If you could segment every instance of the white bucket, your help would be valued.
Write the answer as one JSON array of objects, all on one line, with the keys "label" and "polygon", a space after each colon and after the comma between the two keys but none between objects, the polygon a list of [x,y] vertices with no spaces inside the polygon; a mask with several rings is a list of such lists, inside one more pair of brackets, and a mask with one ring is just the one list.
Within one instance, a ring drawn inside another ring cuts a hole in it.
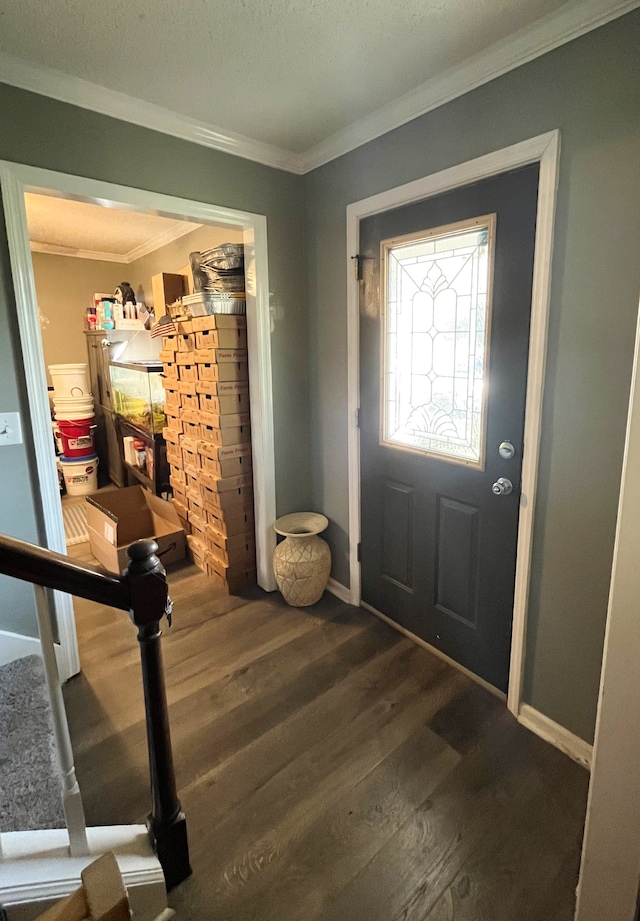
[{"label": "white bucket", "polygon": [[91,394],[77,398],[62,398],[54,397],[53,403],[56,418],[60,420],[72,420],[85,419],[94,415],[94,403]]},{"label": "white bucket", "polygon": [[90,457],[69,459],[63,457],[59,458],[68,494],[73,496],[86,495],[97,491],[98,487],[97,470],[99,462],[97,456]]},{"label": "white bucket", "polygon": [[90,395],[90,385],[88,371],[88,365],[84,363],[75,363],[73,364],[56,364],[48,366],[55,392],[55,398],[72,398]]}]

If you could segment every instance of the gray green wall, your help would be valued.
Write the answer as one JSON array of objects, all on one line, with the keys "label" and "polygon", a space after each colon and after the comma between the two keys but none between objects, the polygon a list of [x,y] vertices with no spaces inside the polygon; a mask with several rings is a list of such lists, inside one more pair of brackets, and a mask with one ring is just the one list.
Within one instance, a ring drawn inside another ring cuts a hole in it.
[{"label": "gray green wall", "polygon": [[349,203],[556,128],[561,129],[561,152],[546,383],[530,600],[525,689],[525,700],[581,737],[592,740],[602,650],[640,284],[640,12],[636,11],[508,74],[308,174],[305,179],[309,304],[310,425],[314,507],[330,516],[335,578],[348,585],[347,438],[347,352],[345,274],[345,210]]},{"label": "gray green wall", "polygon": [[[30,423],[24,392],[16,313],[10,270],[4,217],[0,208],[0,410],[4,412],[21,412],[24,440],[22,445],[4,446],[0,447],[0,533],[8,533],[14,537],[32,542],[38,542],[38,520],[32,499],[32,477],[29,458],[34,454],[28,433]],[[0,576],[0,630],[37,637],[34,595],[31,585]]]},{"label": "gray green wall", "polygon": [[[266,214],[268,221],[272,306],[278,514],[309,505],[332,518],[329,536],[334,555],[334,577],[348,584],[345,239],[346,204],[557,127],[562,131],[562,147],[554,260],[548,362],[532,574],[525,699],[542,712],[584,738],[592,738],[615,524],[640,279],[640,82],[637,77],[640,15],[637,11],[496,80],[300,178],[15,89],[0,85],[0,158]],[[26,448],[4,449],[0,457],[0,529],[32,539],[36,533],[36,515],[30,487]],[[3,410],[18,409],[25,395],[4,238],[0,238],[0,389]],[[16,611],[27,611],[28,599],[21,587],[0,581],[0,629],[16,629]]]},{"label": "gray green wall", "polygon": [[[276,490],[278,515],[309,506],[310,498],[308,395],[306,380],[307,323],[304,299],[304,275],[303,178],[228,155],[0,84],[0,159],[7,160],[267,215],[271,303],[275,307],[272,337],[273,382],[276,448]],[[0,531],[35,539],[35,508],[26,470],[27,449],[3,449],[0,454]],[[8,268],[6,239],[0,239],[0,319],[3,333],[0,337],[0,390],[3,410],[16,409],[25,389],[21,355],[16,337],[7,338],[6,331],[16,318]],[[34,610],[22,588],[3,579],[0,583],[0,629],[17,629],[17,612],[22,612],[22,630],[35,634]]]}]

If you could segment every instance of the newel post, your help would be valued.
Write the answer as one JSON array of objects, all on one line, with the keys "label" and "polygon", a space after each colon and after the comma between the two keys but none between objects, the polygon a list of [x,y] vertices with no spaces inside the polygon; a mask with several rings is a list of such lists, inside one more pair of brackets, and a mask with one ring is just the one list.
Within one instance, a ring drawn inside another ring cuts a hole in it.
[{"label": "newel post", "polygon": [[148,828],[164,873],[167,889],[171,890],[191,874],[187,835],[186,819],[178,799],[172,754],[166,695],[162,661],[160,620],[166,615],[170,619],[171,609],[165,570],[156,554],[158,546],[154,540],[140,540],[131,545],[127,550],[130,561],[127,571],[131,601],[130,617],[138,629],[138,640],[140,645],[152,798],[152,811],[148,818]]}]

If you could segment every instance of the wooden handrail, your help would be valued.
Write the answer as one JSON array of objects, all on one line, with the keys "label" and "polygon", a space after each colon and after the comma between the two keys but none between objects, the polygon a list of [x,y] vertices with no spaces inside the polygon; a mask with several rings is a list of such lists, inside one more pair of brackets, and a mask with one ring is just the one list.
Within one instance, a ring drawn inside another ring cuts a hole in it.
[{"label": "wooden handrail", "polygon": [[130,609],[130,597],[128,580],[111,575],[99,567],[88,565],[66,556],[5,535],[0,535],[0,573],[33,583],[58,590],[127,611]]},{"label": "wooden handrail", "polygon": [[137,628],[140,647],[152,800],[152,808],[147,825],[151,839],[164,872],[167,889],[172,889],[191,874],[185,817],[177,793],[172,753],[160,640],[162,634],[160,623],[164,615],[170,620],[172,605],[169,597],[165,570],[156,554],[158,546],[154,540],[139,540],[128,547],[129,565],[121,578],[96,567],[83,564],[64,555],[0,534],[0,573],[127,611]]}]

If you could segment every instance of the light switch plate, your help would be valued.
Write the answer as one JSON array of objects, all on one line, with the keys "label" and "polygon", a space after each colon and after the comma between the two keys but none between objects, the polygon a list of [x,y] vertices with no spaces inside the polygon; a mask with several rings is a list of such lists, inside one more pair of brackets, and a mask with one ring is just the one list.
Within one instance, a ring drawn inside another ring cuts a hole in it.
[{"label": "light switch plate", "polygon": [[2,446],[22,443],[22,435],[20,413],[14,412],[4,413],[0,411],[0,447]]}]

